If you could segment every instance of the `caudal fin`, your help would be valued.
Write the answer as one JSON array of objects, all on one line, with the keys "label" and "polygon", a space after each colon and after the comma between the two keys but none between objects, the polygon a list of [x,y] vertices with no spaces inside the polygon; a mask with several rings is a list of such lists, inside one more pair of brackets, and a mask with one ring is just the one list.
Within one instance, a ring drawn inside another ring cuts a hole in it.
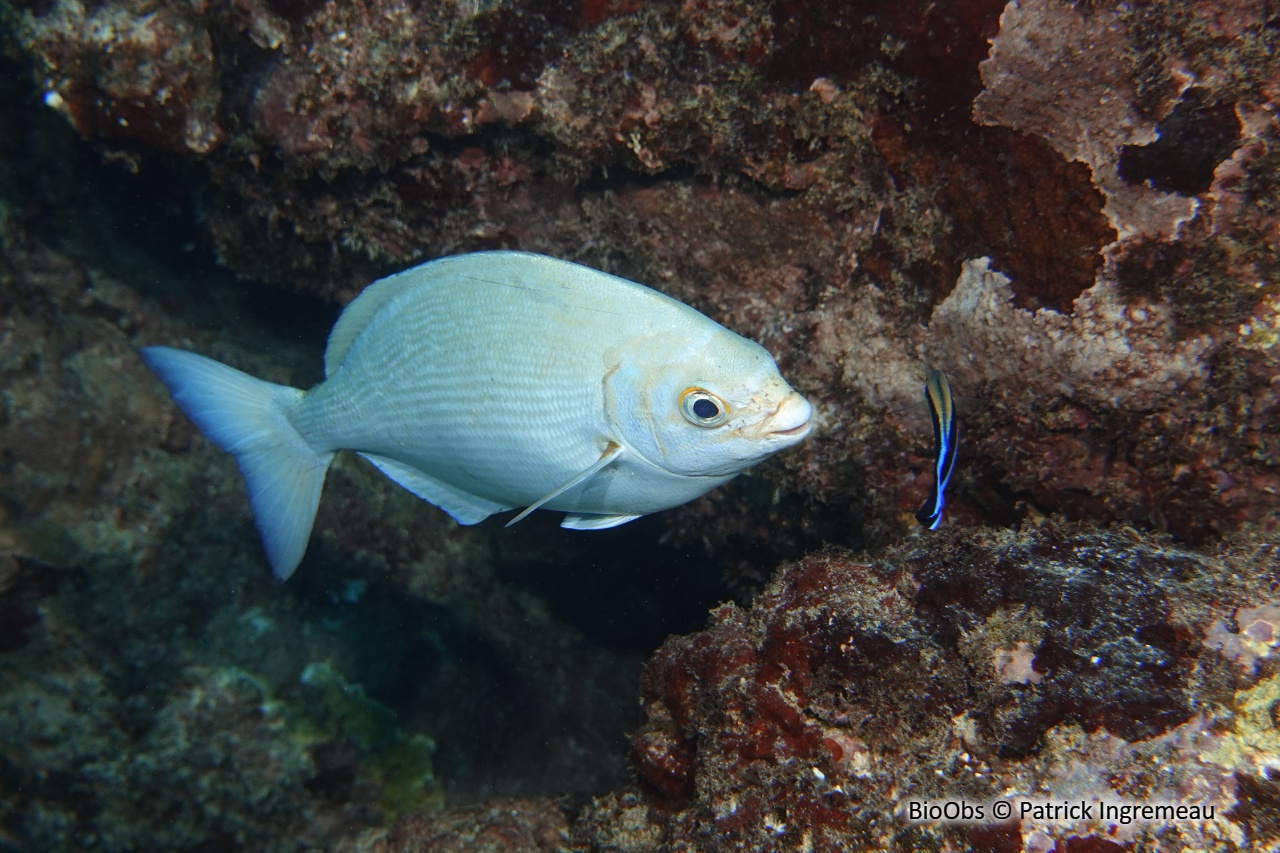
[{"label": "caudal fin", "polygon": [[251,507],[273,574],[284,581],[295,571],[307,547],[327,469],[334,454],[316,452],[290,422],[288,413],[304,395],[304,391],[267,382],[205,357],[166,347],[142,348],[141,357],[168,388],[174,400],[211,441],[234,456],[246,483]]}]

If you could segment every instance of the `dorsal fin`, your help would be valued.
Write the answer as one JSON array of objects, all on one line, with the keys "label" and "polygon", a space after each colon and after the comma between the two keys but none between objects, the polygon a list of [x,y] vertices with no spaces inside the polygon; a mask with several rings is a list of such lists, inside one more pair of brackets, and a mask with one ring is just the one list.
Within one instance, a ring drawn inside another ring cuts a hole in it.
[{"label": "dorsal fin", "polygon": [[369,322],[389,300],[412,283],[409,276],[419,268],[415,267],[376,281],[368,286],[345,308],[330,333],[324,358],[326,377],[332,375],[344,360],[352,344]]}]

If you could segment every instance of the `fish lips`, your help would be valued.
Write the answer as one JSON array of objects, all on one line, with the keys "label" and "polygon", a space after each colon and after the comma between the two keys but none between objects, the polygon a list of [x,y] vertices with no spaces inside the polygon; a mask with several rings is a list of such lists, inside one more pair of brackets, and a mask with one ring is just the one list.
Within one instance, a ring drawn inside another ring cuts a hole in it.
[{"label": "fish lips", "polygon": [[803,396],[796,394],[785,399],[774,413],[761,424],[761,439],[778,442],[786,445],[797,443],[809,435],[813,427],[813,407]]}]

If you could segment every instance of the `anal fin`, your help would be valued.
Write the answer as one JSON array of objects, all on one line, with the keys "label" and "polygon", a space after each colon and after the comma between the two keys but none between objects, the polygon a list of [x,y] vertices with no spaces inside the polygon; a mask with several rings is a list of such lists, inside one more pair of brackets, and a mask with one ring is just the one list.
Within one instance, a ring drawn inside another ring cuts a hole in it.
[{"label": "anal fin", "polygon": [[474,525],[491,515],[512,508],[476,496],[434,479],[407,465],[391,458],[369,453],[359,453],[393,481],[422,499],[442,509],[462,525]]}]

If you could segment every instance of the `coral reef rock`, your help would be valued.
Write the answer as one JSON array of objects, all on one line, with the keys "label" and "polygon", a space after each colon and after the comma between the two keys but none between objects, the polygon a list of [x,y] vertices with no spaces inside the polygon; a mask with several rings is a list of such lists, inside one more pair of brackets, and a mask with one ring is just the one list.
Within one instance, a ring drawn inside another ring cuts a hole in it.
[{"label": "coral reef rock", "polygon": [[[1280,593],[1274,542],[1280,508],[1280,19],[1268,0],[555,0],[0,0],[0,167],[0,849],[262,849],[687,851],[748,850],[1263,850],[1280,848]],[[370,280],[434,256],[499,247],[569,258],[659,288],[768,347],[793,386],[815,404],[818,429],[802,446],[690,504],[589,541],[531,519],[510,530],[460,527],[346,458],[332,470],[307,564],[284,589],[268,582],[234,465],[194,432],[135,357],[138,344],[183,345],[280,383],[317,381],[326,324]],[[962,443],[941,533],[921,535],[913,516],[932,486],[931,432],[919,405],[927,369],[945,370],[957,395]],[[717,606],[705,631],[667,639],[636,678],[658,639],[619,641],[635,623],[729,595],[697,586],[699,573],[724,577],[743,603]],[[304,748],[287,711],[317,694],[351,694],[381,734],[361,738],[330,719]],[[1211,820],[1053,819],[1059,800],[1213,807]],[[911,820],[911,801],[1013,806],[1007,822]],[[221,270],[135,266],[174,235]],[[667,591],[645,595],[638,579],[682,575]],[[149,244],[124,246],[130,216]],[[414,745],[403,765],[385,745]]]},{"label": "coral reef rock", "polygon": [[[1280,32],[1263,0],[1215,4],[968,0],[958,3],[651,2],[321,3],[13,2],[0,11],[45,103],[115,161],[196,163],[202,227],[225,263],[240,273],[346,301],[377,275],[431,256],[484,248],[521,248],[581,261],[662,288],[770,347],[797,388],[819,404],[826,427],[807,448],[757,473],[777,499],[772,538],[746,528],[759,505],[742,487],[671,514],[674,542],[712,543],[744,589],[759,588],[762,563],[745,557],[756,546],[778,561],[824,543],[878,548],[902,536],[928,488],[927,424],[910,413],[927,366],[951,371],[957,394],[977,399],[951,507],[963,519],[998,523],[1041,514],[1130,522],[1207,543],[1247,523],[1273,523],[1280,506],[1278,407],[1274,386],[1280,242],[1276,193]],[[709,505],[724,522],[701,531]]]},{"label": "coral reef rock", "polygon": [[[1280,558],[1274,546],[1243,546],[1207,558],[1119,531],[1107,534],[1048,524],[1025,534],[949,534],[939,541],[906,544],[877,562],[828,553],[788,565],[747,611],[728,604],[714,611],[706,631],[668,640],[645,669],[642,694],[647,720],[633,737],[632,756],[641,782],[637,791],[595,801],[577,823],[578,839],[590,850],[775,850],[1026,849],[1270,849],[1280,838],[1272,817],[1280,768],[1274,703],[1280,695],[1280,649],[1273,619]],[[1214,819],[1201,821],[1051,820],[1021,806],[1079,801],[1213,806]],[[911,802],[981,804],[988,819],[950,822],[910,819]],[[1004,799],[1014,808],[1012,821],[992,820],[991,807]],[[1232,653],[1252,637],[1257,657]],[[1273,597],[1266,610],[1253,606],[1261,594]]]}]

